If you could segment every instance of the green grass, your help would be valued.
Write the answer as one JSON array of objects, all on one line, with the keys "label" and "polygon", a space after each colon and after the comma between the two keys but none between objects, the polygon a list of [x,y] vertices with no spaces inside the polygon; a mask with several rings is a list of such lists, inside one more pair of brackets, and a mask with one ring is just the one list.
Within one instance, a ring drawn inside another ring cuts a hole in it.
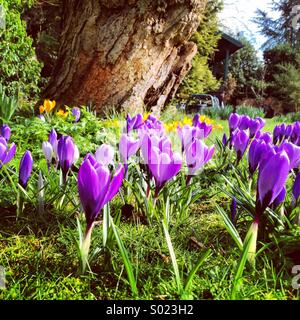
[{"label": "green grass", "polygon": [[[0,217],[0,264],[6,268],[6,289],[0,289],[0,299],[133,299],[124,264],[117,242],[112,241],[109,254],[100,250],[103,242],[102,233],[101,216],[92,236],[92,252],[96,251],[91,264],[92,273],[80,274],[75,239],[77,238],[76,217],[83,223],[78,201],[75,177],[70,178],[68,192],[70,199],[65,199],[61,208],[56,203],[60,199],[62,192],[57,186],[57,174],[50,175],[46,190],[47,204],[43,214],[39,214],[36,208],[36,187],[32,181],[36,181],[38,169],[46,166],[40,148],[42,141],[46,139],[51,127],[55,126],[59,132],[72,135],[81,151],[82,156],[88,151],[94,151],[98,145],[111,139],[117,134],[118,128],[104,128],[103,123],[86,112],[78,125],[55,119],[49,124],[42,123],[37,119],[18,118],[13,128],[12,140],[18,144],[17,157],[10,165],[13,182],[17,180],[17,176],[12,173],[25,149],[30,147],[35,159],[35,167],[28,191],[33,200],[27,202],[24,212],[17,222],[15,212],[15,195],[4,172],[0,171],[1,190]],[[191,283],[191,297],[195,299],[231,299],[233,283],[241,253],[228,233],[216,208],[216,203],[229,212],[230,199],[220,191],[229,186],[214,172],[218,159],[218,155],[215,163],[211,164],[202,172],[197,181],[199,199],[190,206],[188,215],[179,221],[176,217],[176,202],[173,209],[174,215],[170,217],[168,230],[175,256],[170,254],[170,245],[165,238],[164,230],[160,221],[154,219],[152,223],[139,222],[123,215],[117,226],[120,237],[127,251],[129,261],[132,265],[138,292],[137,299],[176,299],[180,297],[172,263],[172,258],[176,257],[179,272],[176,276],[185,282],[201,256],[211,249],[211,253],[197,272]],[[287,241],[285,246],[275,243],[258,256],[256,270],[246,267],[243,273],[243,281],[235,295],[240,299],[299,299],[299,293],[291,287],[292,278],[291,269],[294,264],[298,263],[292,255],[292,245]],[[222,137],[223,132],[227,131],[227,121],[215,120],[225,128],[216,130],[210,136],[210,142]],[[115,219],[123,204],[122,197],[117,197],[112,201],[111,208],[112,215]],[[132,194],[126,198],[134,207],[135,213],[143,217],[145,212],[140,212]],[[248,222],[246,218],[238,225],[243,239],[246,233]],[[267,120],[266,131],[272,131],[275,124],[274,120]],[[299,238],[300,232],[297,228],[292,235]],[[122,196],[127,197],[124,188]]]}]

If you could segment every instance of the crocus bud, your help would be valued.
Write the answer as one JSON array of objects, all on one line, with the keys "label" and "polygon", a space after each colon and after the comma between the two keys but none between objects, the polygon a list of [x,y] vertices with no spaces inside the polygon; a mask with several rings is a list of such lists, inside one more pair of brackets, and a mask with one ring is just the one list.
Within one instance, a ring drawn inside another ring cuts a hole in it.
[{"label": "crocus bud", "polygon": [[98,163],[102,164],[106,166],[113,163],[113,160],[115,151],[114,151],[113,147],[107,144],[103,144],[96,150],[95,155],[95,157]]},{"label": "crocus bud", "polygon": [[231,132],[232,132],[238,127],[240,119],[240,116],[236,113],[231,113],[228,120],[229,124],[230,133]]},{"label": "crocus bud", "polygon": [[280,126],[279,127],[278,125],[274,127],[273,132],[273,144],[275,144],[279,141],[280,131],[281,131]]},{"label": "crocus bud", "polygon": [[237,210],[237,207],[236,198],[234,197],[233,196],[230,207],[231,215],[231,219],[233,223],[234,225],[236,221]]},{"label": "crocus bud", "polygon": [[293,126],[294,125],[290,124],[286,126],[285,133],[285,139],[289,139],[291,137],[293,130]]},{"label": "crocus bud", "polygon": [[300,195],[300,172],[298,172],[298,173],[295,180],[292,191],[292,195],[295,202],[297,201]]},{"label": "crocus bud", "polygon": [[57,148],[58,152],[58,157],[60,165],[61,168],[64,176],[64,179],[66,179],[67,174],[73,163],[74,163],[76,154],[75,151],[75,145],[73,139],[69,136],[63,136],[59,139]]},{"label": "crocus bud", "polygon": [[11,130],[9,126],[7,125],[2,125],[0,131],[1,136],[5,138],[6,141],[9,141],[11,134]]},{"label": "crocus bud", "polygon": [[20,162],[19,175],[19,183],[24,189],[27,187],[28,181],[30,177],[33,165],[33,159],[30,151],[26,150]]},{"label": "crocus bud", "polygon": [[140,147],[140,140],[136,140],[132,137],[126,134],[123,134],[121,137],[119,144],[119,150],[121,157],[121,162],[123,163],[127,163],[128,159],[132,156],[135,155]]},{"label": "crocus bud", "polygon": [[237,161],[239,162],[242,158],[247,148],[249,141],[249,137],[245,131],[239,131],[235,132],[232,138],[232,143],[237,153]]},{"label": "crocus bud", "polygon": [[75,122],[78,122],[80,118],[81,112],[79,108],[75,107],[72,109],[72,114],[75,118]]},{"label": "crocus bud", "polygon": [[260,117],[256,117],[255,120],[258,120],[260,122],[260,126],[259,130],[261,130],[265,125],[266,121]]},{"label": "crocus bud", "polygon": [[213,155],[215,150],[214,146],[208,148],[202,140],[194,139],[194,140],[189,146],[186,151],[186,160],[188,168],[188,175],[190,176],[195,175],[197,171],[201,169],[208,161],[210,161]]},{"label": "crocus bud", "polygon": [[[126,131],[124,132],[128,133],[132,130],[138,129],[142,124],[143,122],[143,116],[140,114],[135,115],[132,119],[129,114],[127,114],[126,119]],[[150,115],[149,115],[148,119],[149,119]]]},{"label": "crocus bud", "polygon": [[269,157],[262,162],[260,166],[259,171],[257,187],[258,192],[257,195],[257,207],[256,209],[258,217],[269,206],[270,206],[285,186],[286,181],[289,173],[290,167],[290,162],[288,156],[285,151],[279,151],[279,152]]},{"label": "crocus bud", "polygon": [[226,133],[224,133],[222,139],[222,143],[224,147],[227,145],[227,138]]},{"label": "crocus bud", "polygon": [[260,129],[261,125],[261,122],[259,120],[255,120],[251,119],[250,118],[249,125],[250,138],[253,138]]},{"label": "crocus bud", "polygon": [[57,134],[55,130],[56,129],[52,129],[49,134],[48,139],[49,143],[52,145],[53,149],[53,151],[56,158],[57,155],[57,147],[58,145]]},{"label": "crocus bud", "polygon": [[239,129],[242,130],[247,130],[249,128],[250,122],[251,121],[250,117],[246,115],[242,115],[240,119],[239,125]]},{"label": "crocus bud", "polygon": [[53,148],[51,144],[47,141],[46,141],[42,143],[42,149],[48,164],[51,164],[52,159],[53,155]]},{"label": "crocus bud", "polygon": [[288,142],[284,142],[279,148],[279,150],[284,150],[287,154],[289,158],[290,162],[290,169],[296,168],[300,166],[300,147],[297,146],[292,143]]}]

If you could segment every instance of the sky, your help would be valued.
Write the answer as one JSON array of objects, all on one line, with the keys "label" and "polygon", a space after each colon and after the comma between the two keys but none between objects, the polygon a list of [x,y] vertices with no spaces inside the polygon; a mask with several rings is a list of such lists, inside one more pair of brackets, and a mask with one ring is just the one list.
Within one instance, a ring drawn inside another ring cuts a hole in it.
[{"label": "sky", "polygon": [[[267,12],[271,17],[277,17],[279,13],[272,12],[271,7],[271,0],[224,0],[224,7],[223,11],[219,15],[219,20],[224,27],[225,27],[224,31],[228,28],[236,33],[239,32],[243,32],[246,37],[252,42],[258,51],[263,43],[266,41],[266,38],[260,34],[257,25],[251,21],[256,15],[255,13],[257,9],[260,9]],[[263,52],[259,52],[260,57]]]}]

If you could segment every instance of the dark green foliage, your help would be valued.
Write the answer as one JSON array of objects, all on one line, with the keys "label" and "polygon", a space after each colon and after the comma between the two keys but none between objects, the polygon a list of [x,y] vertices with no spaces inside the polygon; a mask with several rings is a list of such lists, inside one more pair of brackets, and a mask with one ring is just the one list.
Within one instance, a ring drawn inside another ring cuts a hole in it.
[{"label": "dark green foliage", "polygon": [[265,87],[265,83],[263,78],[264,74],[263,67],[262,63],[258,60],[257,52],[253,45],[245,38],[244,37],[237,39],[245,46],[239,50],[231,57],[229,69],[232,76],[236,81],[236,87],[233,94],[232,100],[252,98],[261,99],[263,95],[263,92]]},{"label": "dark green foliage", "polygon": [[274,76],[274,82],[272,86],[280,99],[284,103],[286,107],[286,111],[293,111],[300,112],[300,53],[297,53],[296,60],[295,64],[290,63],[286,63],[278,65],[279,73]]},{"label": "dark green foliage", "polygon": [[202,113],[210,118],[215,119],[227,120],[231,112],[232,114],[233,110],[233,107],[231,106],[227,106],[223,108],[212,108],[214,107],[204,108],[202,109]]},{"label": "dark green foliage", "polygon": [[241,105],[236,108],[236,113],[243,115],[247,115],[252,118],[260,117],[264,117],[264,112],[262,108],[256,108],[251,106]]},{"label": "dark green foliage", "polygon": [[36,59],[34,48],[32,46],[32,39],[26,35],[26,24],[21,18],[21,14],[25,8],[32,5],[34,1],[32,0],[25,1],[9,0],[0,0],[0,4],[4,7],[6,14],[6,29],[0,29],[0,82],[5,88],[8,95],[24,95],[28,98],[35,96],[39,91],[38,83],[39,85],[41,65]]},{"label": "dark green foliage", "polygon": [[204,93],[215,90],[219,87],[219,83],[212,73],[209,67],[209,60],[216,48],[218,41],[220,38],[220,34],[218,34],[218,29],[217,14],[222,8],[222,1],[218,0],[209,0],[206,8],[203,14],[203,17],[199,27],[192,39],[197,45],[198,51],[193,61],[193,66],[188,76],[184,79],[179,91],[179,95],[187,95],[193,93]]},{"label": "dark green foliage", "polygon": [[3,89],[3,87],[0,83],[0,124],[6,123],[10,123],[9,122],[14,114],[18,107],[18,100],[15,98],[6,96],[6,95]]}]

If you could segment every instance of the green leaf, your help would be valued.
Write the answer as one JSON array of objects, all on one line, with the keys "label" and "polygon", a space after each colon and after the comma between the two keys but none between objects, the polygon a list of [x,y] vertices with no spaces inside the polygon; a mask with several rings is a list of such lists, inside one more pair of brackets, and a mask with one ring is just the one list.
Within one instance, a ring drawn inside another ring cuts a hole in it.
[{"label": "green leaf", "polygon": [[216,204],[216,207],[218,211],[222,217],[225,224],[225,226],[230,235],[237,245],[241,252],[243,249],[243,243],[241,238],[237,230],[233,224],[228,216],[220,206]]},{"label": "green leaf", "polygon": [[128,279],[131,289],[133,296],[138,296],[138,291],[132,265],[129,259],[127,251],[121,239],[118,231],[115,225],[111,216],[110,217],[110,224],[113,230],[119,249],[124,263],[128,278]]},{"label": "green leaf", "polygon": [[175,278],[177,285],[177,289],[179,294],[182,294],[183,290],[182,282],[181,280],[178,266],[175,253],[170,236],[168,230],[168,229],[164,221],[162,221],[163,227],[164,232],[170,255],[172,263],[175,276]]}]

